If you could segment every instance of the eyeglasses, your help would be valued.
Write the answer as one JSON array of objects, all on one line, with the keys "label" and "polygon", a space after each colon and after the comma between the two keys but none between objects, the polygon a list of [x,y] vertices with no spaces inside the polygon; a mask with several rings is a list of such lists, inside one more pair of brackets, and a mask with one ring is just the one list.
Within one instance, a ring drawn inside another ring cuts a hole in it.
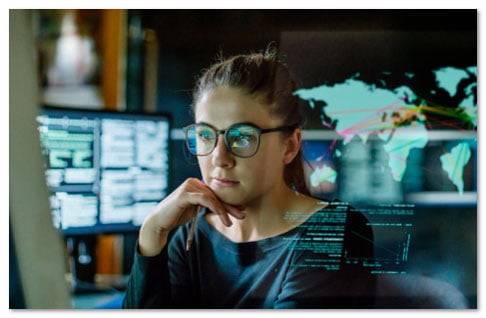
[{"label": "eyeglasses", "polygon": [[185,133],[186,145],[191,153],[198,156],[205,156],[210,154],[215,148],[219,139],[218,135],[222,134],[224,137],[225,144],[228,151],[235,156],[243,158],[249,158],[256,154],[259,148],[261,135],[267,133],[281,131],[291,131],[297,128],[298,124],[282,126],[268,129],[262,129],[253,124],[247,123],[239,123],[232,125],[225,130],[218,130],[206,123],[196,123],[183,128]]}]

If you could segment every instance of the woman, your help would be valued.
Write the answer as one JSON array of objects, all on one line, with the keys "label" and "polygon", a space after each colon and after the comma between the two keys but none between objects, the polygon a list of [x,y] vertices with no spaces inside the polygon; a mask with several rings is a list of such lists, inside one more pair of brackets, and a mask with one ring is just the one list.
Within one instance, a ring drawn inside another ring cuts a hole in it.
[{"label": "woman", "polygon": [[[140,231],[135,259],[124,302],[124,308],[334,308],[367,307],[371,305],[374,281],[362,267],[349,264],[350,256],[373,257],[372,235],[361,214],[338,202],[324,202],[310,196],[305,184],[300,150],[302,117],[297,98],[293,94],[296,88],[287,68],[279,61],[274,53],[268,52],[260,54],[239,55],[213,65],[199,79],[194,94],[195,124],[185,128],[187,145],[190,151],[197,156],[203,180],[188,179],[160,203],[144,222]],[[192,246],[187,245],[192,215],[198,211]],[[360,238],[352,233],[360,233]]]}]

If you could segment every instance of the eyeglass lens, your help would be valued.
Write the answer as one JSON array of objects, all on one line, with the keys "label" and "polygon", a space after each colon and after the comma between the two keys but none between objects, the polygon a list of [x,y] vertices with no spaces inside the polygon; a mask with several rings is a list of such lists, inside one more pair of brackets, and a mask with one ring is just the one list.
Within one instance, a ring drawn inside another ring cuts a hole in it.
[{"label": "eyeglass lens", "polygon": [[[236,125],[229,128],[224,134],[225,141],[230,152],[235,155],[241,157],[249,157],[255,154],[259,145],[259,131],[254,127],[247,125]],[[186,143],[191,153],[198,155],[207,155],[212,152],[216,145],[218,138],[218,133],[210,126],[203,124],[194,124],[189,126],[186,132]]]}]

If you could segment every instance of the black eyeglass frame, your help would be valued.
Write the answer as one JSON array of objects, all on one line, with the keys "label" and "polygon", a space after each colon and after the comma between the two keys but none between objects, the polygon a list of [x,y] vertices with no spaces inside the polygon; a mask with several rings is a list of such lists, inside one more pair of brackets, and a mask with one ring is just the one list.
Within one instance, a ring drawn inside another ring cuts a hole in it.
[{"label": "black eyeglass frame", "polygon": [[[297,124],[287,125],[271,128],[263,129],[252,123],[248,122],[237,123],[230,125],[227,129],[221,130],[216,129],[215,127],[209,124],[204,122],[192,124],[183,128],[185,135],[185,140],[186,146],[191,154],[198,156],[206,156],[212,153],[217,146],[219,139],[219,135],[223,135],[226,148],[228,152],[237,157],[242,158],[249,158],[254,156],[258,152],[260,144],[262,134],[280,131],[292,131],[296,129],[301,125]],[[228,140],[229,136],[228,132],[233,128],[239,126],[249,126],[256,130],[258,137],[258,141],[255,150],[251,155],[245,156],[234,153],[230,145]],[[216,134],[216,140],[212,148],[208,153],[204,154],[199,154],[192,152],[188,142],[188,132],[191,127],[196,126],[202,126],[206,126],[212,129]]]}]

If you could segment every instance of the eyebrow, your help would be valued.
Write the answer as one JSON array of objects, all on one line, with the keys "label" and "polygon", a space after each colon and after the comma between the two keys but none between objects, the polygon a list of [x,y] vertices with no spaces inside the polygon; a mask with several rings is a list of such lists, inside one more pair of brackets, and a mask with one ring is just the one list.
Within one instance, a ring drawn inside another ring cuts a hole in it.
[{"label": "eyebrow", "polygon": [[196,124],[204,124],[209,126],[218,131],[225,131],[230,127],[236,125],[251,125],[256,127],[260,129],[261,129],[260,126],[255,124],[255,123],[247,121],[248,122],[240,122],[234,123],[230,125],[224,129],[218,129],[214,126],[206,122],[202,121],[200,122],[196,122]]}]

